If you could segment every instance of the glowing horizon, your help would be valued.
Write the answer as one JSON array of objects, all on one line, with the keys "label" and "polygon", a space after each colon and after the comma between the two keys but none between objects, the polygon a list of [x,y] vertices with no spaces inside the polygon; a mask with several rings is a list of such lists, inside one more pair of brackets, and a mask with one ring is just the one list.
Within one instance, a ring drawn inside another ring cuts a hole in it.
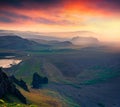
[{"label": "glowing horizon", "polygon": [[11,0],[11,3],[7,0],[1,0],[0,3],[0,29],[7,30],[31,31],[36,32],[61,32],[82,31],[88,31],[93,32],[97,34],[96,37],[102,40],[107,41],[120,41],[120,33],[119,29],[120,21],[120,1],[116,0],[83,0],[75,0],[77,1],[71,0],[23,0],[25,1],[17,0]]}]

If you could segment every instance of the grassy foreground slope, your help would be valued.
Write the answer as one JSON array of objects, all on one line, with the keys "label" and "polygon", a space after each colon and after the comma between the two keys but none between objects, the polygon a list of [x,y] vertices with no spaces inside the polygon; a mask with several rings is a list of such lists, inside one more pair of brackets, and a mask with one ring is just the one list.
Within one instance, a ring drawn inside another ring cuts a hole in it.
[{"label": "grassy foreground slope", "polygon": [[40,89],[40,90],[31,89],[30,92],[27,92],[21,89],[22,90],[20,90],[22,94],[26,97],[29,103],[35,104],[39,107],[79,107],[81,106],[77,104],[69,98],[65,98],[58,93],[58,92],[50,90],[44,89],[45,90]]}]

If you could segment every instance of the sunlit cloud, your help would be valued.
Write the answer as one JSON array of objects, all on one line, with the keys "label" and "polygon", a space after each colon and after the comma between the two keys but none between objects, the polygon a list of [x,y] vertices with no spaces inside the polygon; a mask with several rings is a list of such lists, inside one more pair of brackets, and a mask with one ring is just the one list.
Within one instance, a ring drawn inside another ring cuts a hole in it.
[{"label": "sunlit cloud", "polygon": [[0,29],[18,30],[31,31],[36,31],[43,32],[41,31],[51,32],[55,31],[56,32],[61,32],[85,30],[95,32],[105,36],[103,36],[100,38],[105,39],[113,38],[113,35],[117,37],[114,38],[119,38],[120,34],[118,24],[120,24],[120,1],[118,0],[67,0],[18,0],[1,0],[0,3]]}]

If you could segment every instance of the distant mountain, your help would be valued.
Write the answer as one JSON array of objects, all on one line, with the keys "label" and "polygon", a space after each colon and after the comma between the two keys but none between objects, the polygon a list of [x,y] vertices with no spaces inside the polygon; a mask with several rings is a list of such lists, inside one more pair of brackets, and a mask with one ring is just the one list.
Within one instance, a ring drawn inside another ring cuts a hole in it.
[{"label": "distant mountain", "polygon": [[55,40],[60,41],[67,41],[71,39],[73,37],[79,36],[82,37],[96,37],[98,34],[95,33],[90,31],[78,31],[64,32],[32,32],[28,31],[30,32],[26,31],[20,31],[6,30],[0,30],[0,36],[6,35],[4,36],[9,35],[21,35],[19,36],[23,38],[34,39],[38,39],[50,41],[57,41]]},{"label": "distant mountain", "polygon": [[62,42],[52,43],[52,45],[60,47],[68,47],[75,46],[69,41],[64,41]]},{"label": "distant mountain", "polygon": [[97,38],[91,37],[83,37],[75,36],[77,37],[73,37],[71,40],[72,43],[78,45],[94,45],[99,43],[99,40]]},{"label": "distant mountain", "polygon": [[30,40],[24,39],[18,36],[0,36],[0,49],[6,49],[21,50],[28,50],[41,48],[46,47],[48,47],[48,45],[46,45],[38,43],[35,42]]},{"label": "distant mountain", "polygon": [[[69,41],[69,45],[70,45],[70,42],[75,45],[88,46],[98,45],[99,44],[99,40],[96,38],[94,37],[97,37],[98,34],[95,33],[90,31],[81,31],[65,32],[45,32],[47,33],[43,32],[28,32],[16,31],[12,31],[0,30],[0,36],[3,35],[7,36],[5,35],[9,34],[9,36],[14,35],[18,35],[23,38],[29,39],[31,41],[37,42],[39,44],[50,45],[48,44],[53,45],[59,45],[64,44],[64,41]],[[68,44],[68,43],[66,44],[67,46]]]},{"label": "distant mountain", "polygon": [[36,42],[39,43],[46,44],[51,46],[64,47],[68,47],[73,46],[72,42],[68,41],[63,41],[51,40],[47,41],[49,40],[36,39],[31,39],[31,40]]},{"label": "distant mountain", "polygon": [[28,39],[38,43],[44,44],[48,44],[51,45],[49,44],[59,43],[61,41],[54,40],[50,40],[38,39],[37,39],[32,38]]},{"label": "distant mountain", "polygon": [[49,37],[49,33],[46,33],[34,32],[27,31],[23,32],[25,31],[21,31],[7,30],[0,30],[0,36],[7,36],[18,35],[23,38],[30,39],[40,39],[42,40],[53,41],[51,40],[55,41],[53,40],[62,41],[66,40],[68,39],[57,37],[56,38],[56,34],[54,35],[50,35]]}]

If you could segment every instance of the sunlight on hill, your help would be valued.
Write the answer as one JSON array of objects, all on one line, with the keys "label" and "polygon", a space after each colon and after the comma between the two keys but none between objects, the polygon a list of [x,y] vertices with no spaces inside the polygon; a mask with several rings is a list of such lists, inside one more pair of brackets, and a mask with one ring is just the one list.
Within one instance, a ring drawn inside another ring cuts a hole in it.
[{"label": "sunlight on hill", "polygon": [[51,96],[45,95],[40,91],[34,90],[32,89],[30,93],[25,91],[21,90],[22,94],[24,94],[24,95],[28,100],[29,102],[37,104],[38,106],[45,107],[62,107],[62,104],[58,99],[50,97]]},{"label": "sunlight on hill", "polygon": [[21,89],[20,88],[21,93],[27,98],[28,102],[34,104],[39,106],[37,107],[41,106],[39,107],[81,107],[78,105],[70,99],[65,97],[65,98],[58,93],[54,91],[43,89],[45,90],[37,90],[31,89],[30,92],[27,92]]}]

